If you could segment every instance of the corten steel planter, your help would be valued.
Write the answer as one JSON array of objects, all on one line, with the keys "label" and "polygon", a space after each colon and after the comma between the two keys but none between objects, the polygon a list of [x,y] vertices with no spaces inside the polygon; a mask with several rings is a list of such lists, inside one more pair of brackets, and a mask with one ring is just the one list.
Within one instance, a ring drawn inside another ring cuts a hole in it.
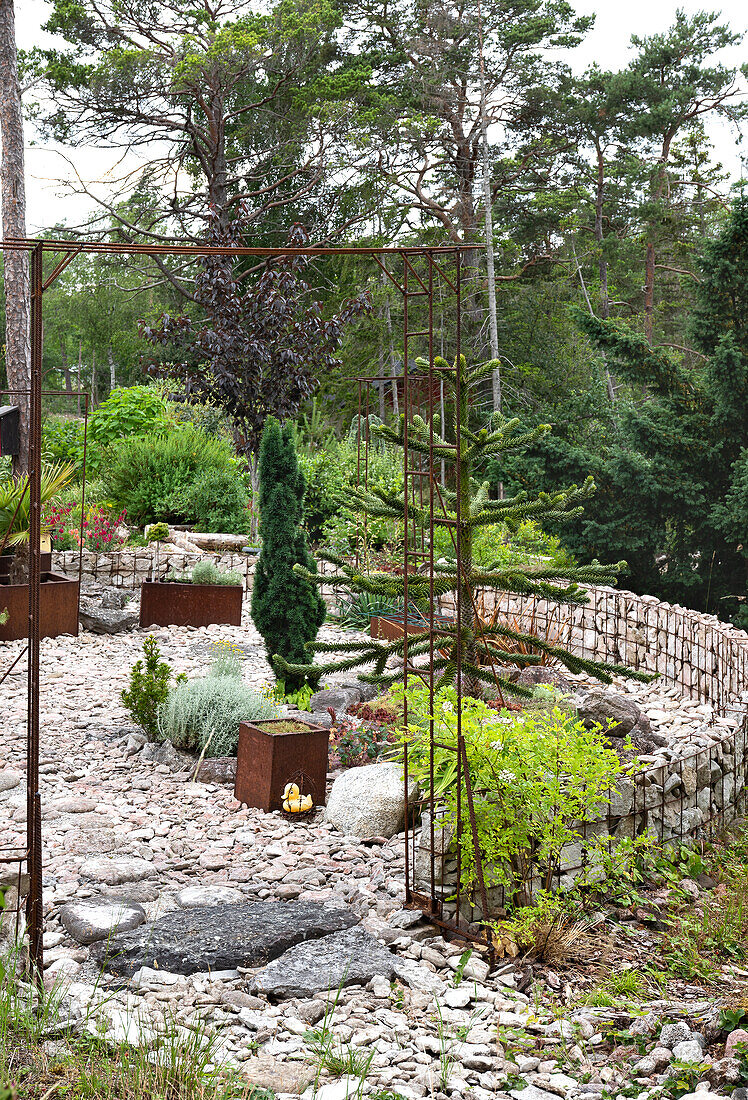
[{"label": "corten steel planter", "polygon": [[243,585],[229,585],[197,584],[160,581],[143,581],[141,589],[140,623],[141,627],[174,625],[199,627],[215,624],[241,625]]},{"label": "corten steel planter", "polygon": [[[372,616],[370,623],[370,633],[372,638],[384,640],[393,641],[403,637],[403,622],[402,617]],[[430,628],[430,621],[416,618],[409,618],[407,625],[408,636],[428,633]],[[436,629],[437,635],[440,627],[447,629],[454,626],[454,620],[440,615],[434,615],[433,624]]]},{"label": "corten steel planter", "polygon": [[298,784],[303,794],[311,794],[315,806],[324,804],[326,797],[329,731],[324,727],[297,722],[303,729],[295,731],[281,731],[277,727],[294,719],[270,719],[252,723],[240,723],[235,796],[237,800],[250,806],[268,811],[282,809],[282,794],[287,783],[294,782]]},{"label": "corten steel planter", "polygon": [[[14,559],[14,554],[6,552],[0,555],[0,577],[6,577],[9,575],[12,563]],[[42,572],[50,572],[52,568],[52,556],[51,552],[42,552],[40,556],[40,568]]]},{"label": "corten steel planter", "polygon": [[[40,592],[40,633],[42,637],[54,637],[61,634],[78,635],[78,611],[79,581],[60,574],[43,571]],[[5,624],[0,626],[0,642],[25,638],[28,634],[29,584],[7,584],[7,578],[0,577],[0,610],[7,606],[9,618]]]}]

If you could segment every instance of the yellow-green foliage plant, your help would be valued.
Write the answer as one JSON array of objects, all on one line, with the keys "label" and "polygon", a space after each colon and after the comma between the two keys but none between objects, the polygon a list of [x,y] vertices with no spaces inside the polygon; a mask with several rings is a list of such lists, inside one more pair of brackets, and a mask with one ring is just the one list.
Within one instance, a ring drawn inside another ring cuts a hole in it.
[{"label": "yellow-green foliage plant", "polygon": [[[607,742],[601,726],[590,729],[560,704],[544,711],[521,713],[496,711],[477,698],[463,697],[461,725],[474,800],[478,847],[481,851],[486,887],[502,886],[522,902],[531,900],[533,886],[547,890],[561,866],[562,852],[571,845],[595,850],[598,838],[584,838],[584,825],[603,816],[610,801],[610,790],[621,776],[630,772]],[[434,701],[434,797],[446,807],[441,827],[454,830],[459,797],[464,814],[468,808],[465,782],[457,783],[457,693],[452,687],[439,691]],[[407,741],[409,773],[427,795],[431,794],[429,691],[422,683],[407,688],[408,722],[399,753]],[[469,828],[463,834],[460,853],[463,883],[468,887],[476,883],[475,845]]]}]

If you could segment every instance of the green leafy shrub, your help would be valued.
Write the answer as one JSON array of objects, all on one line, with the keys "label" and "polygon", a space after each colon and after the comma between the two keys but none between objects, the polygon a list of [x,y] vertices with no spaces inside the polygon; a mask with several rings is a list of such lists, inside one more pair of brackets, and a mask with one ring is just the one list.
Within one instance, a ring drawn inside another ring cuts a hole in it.
[{"label": "green leafy shrub", "polygon": [[314,640],[326,616],[326,605],[314,584],[297,572],[295,567],[301,566],[311,573],[316,573],[316,564],[307,546],[306,535],[301,526],[305,483],[288,430],[283,430],[275,418],[269,417],[265,424],[259,453],[259,507],[262,548],[256,567],[252,598],[252,617],[265,642],[268,657],[277,676],[283,680],[287,690],[296,690],[307,681],[307,676],[294,671],[292,666],[308,662],[306,643]]},{"label": "green leafy shrub", "polygon": [[[361,518],[344,506],[348,490],[364,480],[364,458],[353,441],[346,439],[341,444],[331,443],[325,449],[299,455],[299,463],[306,481],[306,491],[304,501],[304,523],[312,543],[324,541],[337,549],[350,550],[363,535]],[[400,491],[403,482],[402,461],[388,449],[371,448],[366,469],[368,485],[373,489]],[[370,544],[376,548],[395,540],[398,533],[392,521],[370,520],[367,526],[367,534]]]},{"label": "green leafy shrub", "polygon": [[[172,671],[168,663],[161,660],[161,652],[155,639],[151,634],[143,642],[144,660],[137,660],[131,669],[129,687],[121,692],[121,699],[133,720],[143,731],[151,741],[159,737],[158,716],[159,707],[167,700]],[[177,685],[187,679],[184,675],[177,676]]]},{"label": "green leafy shrub", "polygon": [[[487,569],[496,564],[502,566],[521,561],[531,562],[539,557],[549,558],[562,569],[575,563],[574,558],[562,547],[558,537],[546,534],[534,520],[524,520],[514,532],[500,524],[477,529],[473,541],[473,560],[477,566]],[[443,527],[436,527],[434,539],[434,558],[454,559],[456,555],[452,531]]]},{"label": "green leafy shrub", "polygon": [[[530,902],[533,878],[539,874],[543,888],[549,888],[560,865],[564,849],[571,845],[590,853],[590,862],[595,862],[596,838],[584,838],[584,824],[599,817],[609,802],[611,786],[626,771],[617,754],[607,743],[601,726],[587,730],[579,719],[559,707],[534,713],[496,712],[480,699],[462,697],[462,728],[475,802],[475,815],[487,886],[502,886]],[[453,687],[439,691],[434,704],[434,793],[443,798],[446,809],[445,826],[454,825],[459,797],[466,806],[466,789],[457,790],[457,697]],[[429,693],[423,685],[415,685],[407,691],[409,724],[406,733],[409,771],[427,793],[430,785],[429,734]],[[468,829],[460,850],[465,885],[476,882],[475,854]]]},{"label": "green leafy shrub", "polygon": [[166,430],[174,423],[160,386],[137,385],[114,389],[106,400],[96,407],[89,416],[88,429],[89,440],[105,446],[118,439]]},{"label": "green leafy shrub", "polygon": [[[50,462],[69,464],[73,467],[76,478],[81,478],[83,470],[83,443],[84,437],[83,420],[66,416],[48,416],[43,419],[42,428],[42,449],[46,460]],[[89,440],[86,456],[87,476],[96,476],[102,465],[104,448],[99,444]]]},{"label": "green leafy shrub", "polygon": [[[152,432],[166,431],[174,423],[160,387],[140,385],[115,389],[104,402],[91,411],[88,420],[86,454],[86,471],[88,476],[99,476],[105,464],[107,447],[115,441]],[[51,416],[44,419],[42,434],[43,450],[51,460],[73,464],[78,478],[83,473],[84,423],[82,417]]]},{"label": "green leafy shrub", "polygon": [[212,467],[203,471],[185,493],[185,508],[190,514],[198,530],[211,532],[245,534],[250,530],[249,496],[246,488],[236,469]]},{"label": "green leafy shrub", "polygon": [[197,754],[204,751],[207,757],[235,755],[237,751],[239,724],[243,721],[252,721],[277,717],[280,711],[271,701],[244,683],[241,678],[241,666],[236,658],[228,656],[214,662],[207,676],[178,684],[168,695],[158,711],[158,736],[163,740],[168,740],[176,747]]},{"label": "green leafy shrub", "polygon": [[110,449],[104,476],[104,484],[107,495],[125,509],[131,522],[142,525],[155,522],[187,523],[195,520],[189,504],[189,495],[193,484],[205,470],[214,469],[236,473],[237,463],[229,443],[209,436],[188,424],[180,429],[166,434],[150,434],[128,439]]}]

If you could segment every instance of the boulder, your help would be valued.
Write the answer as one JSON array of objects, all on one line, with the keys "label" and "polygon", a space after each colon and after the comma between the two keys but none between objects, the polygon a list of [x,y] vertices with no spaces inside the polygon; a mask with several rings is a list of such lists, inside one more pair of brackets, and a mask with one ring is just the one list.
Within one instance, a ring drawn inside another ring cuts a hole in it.
[{"label": "boulder", "polygon": [[12,790],[20,784],[22,778],[21,774],[10,769],[4,769],[0,771],[0,793]]},{"label": "boulder", "polygon": [[541,665],[530,665],[521,670],[516,683],[526,687],[532,687],[538,685],[548,685],[565,694],[573,694],[575,690],[574,685],[555,668]]},{"label": "boulder", "polygon": [[316,692],[310,699],[309,710],[314,713],[321,711],[326,712],[328,707],[332,707],[338,716],[344,715],[350,705],[363,701],[367,701],[375,697],[379,690],[376,686],[357,681],[338,683],[329,688]]},{"label": "boulder", "polygon": [[240,891],[232,887],[219,884],[201,886],[190,886],[181,890],[176,899],[180,907],[187,908],[199,906],[207,906],[242,902],[244,898]]},{"label": "boulder", "polygon": [[693,1034],[689,1026],[683,1021],[665,1024],[660,1034],[659,1045],[672,1050],[677,1044],[691,1040],[693,1036]]},{"label": "boulder", "polygon": [[97,634],[108,635],[135,629],[139,624],[139,614],[137,606],[133,607],[113,608],[104,606],[102,601],[98,601],[86,596],[80,596],[79,622],[84,629]]},{"label": "boulder", "polygon": [[159,744],[152,742],[146,742],[141,751],[141,760],[148,761],[168,767],[173,773],[184,771],[194,764],[193,758],[187,754],[181,753],[176,749],[170,741],[165,741]]},{"label": "boulder", "polygon": [[744,1046],[748,1051],[748,1032],[743,1029],[735,1029],[729,1035],[726,1042],[725,1051],[725,1056],[729,1058],[734,1057],[739,1047]]},{"label": "boulder", "polygon": [[289,716],[295,720],[302,721],[314,725],[323,727],[329,729],[332,725],[332,717],[328,711],[324,710],[313,713],[309,711],[293,711],[289,712]]},{"label": "boulder", "polygon": [[667,745],[667,737],[653,730],[649,718],[634,701],[623,696],[600,691],[592,691],[582,698],[578,706],[578,713],[587,729],[599,724],[604,728],[609,739],[619,740],[629,736],[637,748],[650,752],[657,747]]},{"label": "boulder", "polygon": [[204,759],[200,764],[195,777],[196,781],[205,783],[228,784],[233,785],[236,779],[237,758],[228,756]]},{"label": "boulder", "polygon": [[329,907],[321,903],[266,901],[178,909],[142,926],[137,930],[113,937],[108,943],[99,942],[92,947],[93,957],[112,973],[130,977],[143,966],[178,974],[234,969],[238,966],[251,967],[267,963],[298,943],[322,937],[352,926],[360,920],[351,910]]},{"label": "boulder", "polygon": [[375,975],[391,980],[394,976],[397,959],[371,935],[362,928],[353,927],[312,942],[301,943],[293,947],[256,974],[250,987],[250,993],[263,994],[272,999],[311,998],[317,993],[355,984],[366,985]]},{"label": "boulder", "polygon": [[114,886],[129,882],[135,882],[155,876],[155,869],[149,861],[133,856],[118,856],[113,858],[97,857],[89,859],[82,864],[80,871],[82,879]]},{"label": "boulder", "polygon": [[283,1061],[266,1054],[259,1054],[244,1061],[242,1065],[242,1077],[257,1090],[266,1090],[274,1095],[281,1093],[294,1096],[301,1094],[315,1080],[315,1067],[303,1063]]},{"label": "boulder", "polygon": [[71,937],[81,944],[88,945],[107,938],[116,932],[124,932],[135,929],[145,921],[146,915],[141,905],[133,903],[91,899],[69,902],[61,908],[59,915],[60,922]]},{"label": "boulder", "polygon": [[[396,763],[378,763],[344,771],[334,782],[327,802],[326,819],[342,832],[359,837],[383,836],[390,838],[404,829],[405,807],[405,787],[401,766]],[[412,804],[418,796],[418,783],[409,779],[408,803]]]}]

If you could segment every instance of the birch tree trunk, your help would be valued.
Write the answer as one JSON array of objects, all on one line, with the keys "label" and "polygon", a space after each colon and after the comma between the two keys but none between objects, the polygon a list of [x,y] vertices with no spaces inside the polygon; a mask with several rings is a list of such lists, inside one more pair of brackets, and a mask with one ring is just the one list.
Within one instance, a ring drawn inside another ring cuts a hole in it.
[{"label": "birch tree trunk", "polygon": [[[0,137],[2,152],[0,176],[3,239],[26,237],[23,123],[15,37],[15,22],[13,0],[0,0]],[[27,252],[5,251],[4,267],[6,326],[6,370],[9,389],[20,391],[29,390],[31,381],[29,264]],[[19,392],[10,395],[9,401],[20,406],[20,453],[14,460],[14,473],[26,473],[28,462],[29,423],[29,395]]]},{"label": "birch tree trunk", "polygon": [[117,387],[116,374],[116,366],[111,343],[107,347],[107,352],[110,375],[110,383],[109,387],[110,393]]}]

